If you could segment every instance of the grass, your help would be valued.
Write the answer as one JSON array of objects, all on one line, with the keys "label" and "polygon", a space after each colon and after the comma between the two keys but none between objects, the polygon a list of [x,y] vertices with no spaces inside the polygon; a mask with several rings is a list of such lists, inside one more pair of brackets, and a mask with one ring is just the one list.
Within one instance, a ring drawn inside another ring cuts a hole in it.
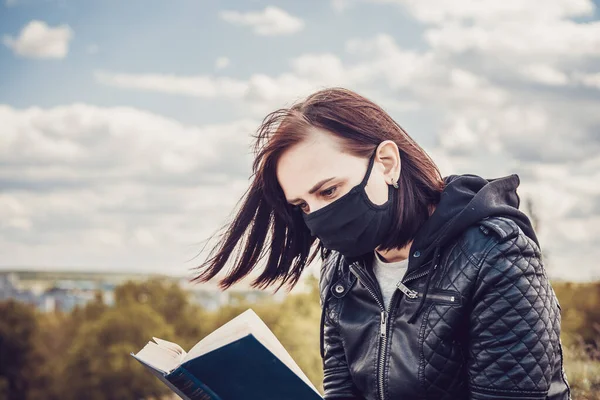
[{"label": "grass", "polygon": [[564,347],[564,366],[568,381],[571,388],[572,398],[575,400],[600,400],[600,343],[596,341],[590,344],[585,342],[579,337],[570,344]]}]

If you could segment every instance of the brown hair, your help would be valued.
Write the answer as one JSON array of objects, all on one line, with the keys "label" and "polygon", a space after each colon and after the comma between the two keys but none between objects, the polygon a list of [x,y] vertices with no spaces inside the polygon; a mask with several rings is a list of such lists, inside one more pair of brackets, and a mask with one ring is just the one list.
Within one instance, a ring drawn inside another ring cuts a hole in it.
[{"label": "brown hair", "polygon": [[243,202],[233,221],[220,236],[220,240],[210,253],[211,257],[196,269],[203,271],[191,281],[206,282],[216,276],[224,267],[238,245],[242,248],[241,256],[238,251],[232,268],[218,284],[222,289],[226,289],[249,274],[264,257],[266,248],[270,252],[265,268],[252,283],[253,287],[264,288],[279,282],[277,290],[286,284],[291,288],[297,283],[305,266],[311,263],[320,250],[322,259],[328,252],[319,241],[315,251],[309,254],[317,238],[312,237],[301,216],[286,200],[276,177],[277,161],[283,152],[306,138],[310,127],[320,128],[338,137],[344,151],[359,157],[368,158],[383,140],[392,140],[398,145],[401,161],[398,202],[394,205],[394,223],[381,249],[400,248],[413,239],[418,229],[428,219],[430,205],[438,203],[443,186],[443,180],[436,165],[422,148],[379,106],[355,92],[341,88],[327,88],[314,93],[292,107],[276,110],[265,117],[257,131],[254,149],[255,157],[252,168],[253,181],[242,198]]}]

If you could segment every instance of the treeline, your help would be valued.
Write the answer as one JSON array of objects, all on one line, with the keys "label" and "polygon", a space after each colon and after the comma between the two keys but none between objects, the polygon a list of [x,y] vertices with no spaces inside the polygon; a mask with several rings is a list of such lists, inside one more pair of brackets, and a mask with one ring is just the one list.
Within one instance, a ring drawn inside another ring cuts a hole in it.
[{"label": "treeline", "polygon": [[[138,351],[153,335],[176,342],[188,350],[200,339],[249,307],[253,308],[274,332],[317,388],[321,389],[322,367],[319,352],[319,328],[320,312],[317,280],[312,278],[309,283],[311,290],[307,293],[289,295],[281,304],[269,299],[250,304],[243,298],[234,298],[230,304],[216,311],[207,311],[189,301],[188,294],[175,283],[153,279],[143,282],[127,282],[115,290],[115,304],[109,307],[102,302],[100,296],[85,306],[68,313],[41,313],[30,306],[12,301],[0,302],[0,399],[15,400],[44,399],[53,400],[88,399],[92,400],[151,399],[167,398],[170,394],[163,384],[141,367],[128,353]],[[600,391],[600,351],[598,347],[600,334],[600,283],[581,284],[555,283],[554,287],[562,307],[563,329],[562,338],[566,361],[565,367],[573,392],[573,399],[600,399],[595,393]]]},{"label": "treeline", "polygon": [[316,278],[311,280],[310,293],[289,295],[282,303],[264,299],[259,303],[248,304],[243,298],[234,298],[229,305],[211,313],[189,301],[188,294],[176,284],[152,279],[144,282],[128,282],[116,288],[114,305],[110,307],[103,303],[100,296],[82,308],[76,308],[70,313],[40,313],[31,306],[13,301],[0,302],[0,399],[17,400],[40,399],[55,400],[86,399],[90,400],[151,399],[163,398],[171,393],[160,381],[146,371],[129,353],[138,351],[153,336],[173,341],[188,349],[209,333],[250,307],[264,320],[316,386],[320,387],[322,370],[319,352],[319,337],[318,328],[320,313]]}]

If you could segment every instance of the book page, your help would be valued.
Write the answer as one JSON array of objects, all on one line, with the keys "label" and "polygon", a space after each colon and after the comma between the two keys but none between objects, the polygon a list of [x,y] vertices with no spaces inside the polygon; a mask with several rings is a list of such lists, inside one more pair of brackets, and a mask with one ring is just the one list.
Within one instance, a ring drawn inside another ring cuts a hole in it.
[{"label": "book page", "polygon": [[164,347],[156,343],[150,341],[134,356],[158,370],[162,371],[163,373],[167,373],[176,368],[180,363],[182,358],[182,354],[167,347]]},{"label": "book page", "polygon": [[177,355],[180,360],[184,358],[187,353],[182,347],[175,343],[155,337],[153,337],[153,339],[160,347],[164,348],[173,352]]},{"label": "book page", "polygon": [[194,346],[183,359],[181,363],[200,356],[237,340],[249,334],[251,334],[298,376],[309,386],[318,393],[317,390],[277,338],[268,327],[252,309],[249,309],[239,315],[208,335]]}]

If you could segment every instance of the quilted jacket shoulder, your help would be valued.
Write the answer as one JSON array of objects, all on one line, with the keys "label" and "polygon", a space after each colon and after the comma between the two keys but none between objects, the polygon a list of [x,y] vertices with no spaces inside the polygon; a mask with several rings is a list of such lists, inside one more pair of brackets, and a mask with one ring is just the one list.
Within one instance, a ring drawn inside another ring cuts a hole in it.
[{"label": "quilted jacket shoulder", "polygon": [[519,227],[513,220],[503,217],[498,216],[494,217],[489,217],[482,219],[479,223],[480,228],[486,235],[491,232],[495,233],[498,237],[500,241],[504,241],[508,240],[513,237],[517,236],[521,231]]},{"label": "quilted jacket shoulder", "polygon": [[[518,237],[525,243],[536,256],[541,256],[540,250],[535,241],[525,235],[516,223],[511,219],[499,216],[485,218],[464,231],[457,241],[464,254],[469,255],[469,260],[477,266],[481,266],[485,258],[489,256],[492,248],[502,243],[507,242]],[[511,247],[509,245],[504,247]]]},{"label": "quilted jacket shoulder", "polygon": [[470,250],[482,249],[471,253],[477,260],[477,277],[474,282],[471,300],[473,311],[470,316],[471,325],[468,369],[471,377],[470,390],[477,398],[492,395],[510,396],[516,393],[533,398],[546,398],[552,387],[561,387],[561,391],[568,390],[562,364],[562,352],[560,340],[560,307],[546,273],[538,245],[522,231],[514,221],[501,217],[491,217],[479,222],[479,230],[490,239],[486,246],[469,246]]}]

